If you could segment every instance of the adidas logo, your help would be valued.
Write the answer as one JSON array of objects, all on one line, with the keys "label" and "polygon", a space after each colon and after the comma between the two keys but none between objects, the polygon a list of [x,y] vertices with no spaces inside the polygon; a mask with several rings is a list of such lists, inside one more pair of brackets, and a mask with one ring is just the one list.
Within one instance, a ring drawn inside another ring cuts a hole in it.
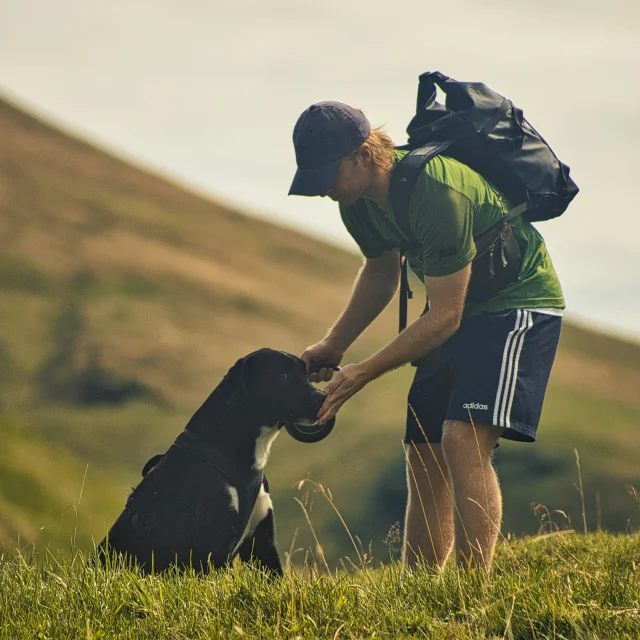
[{"label": "adidas logo", "polygon": [[467,409],[484,410],[488,410],[488,405],[476,403],[465,403],[464,405],[463,403],[463,408]]}]

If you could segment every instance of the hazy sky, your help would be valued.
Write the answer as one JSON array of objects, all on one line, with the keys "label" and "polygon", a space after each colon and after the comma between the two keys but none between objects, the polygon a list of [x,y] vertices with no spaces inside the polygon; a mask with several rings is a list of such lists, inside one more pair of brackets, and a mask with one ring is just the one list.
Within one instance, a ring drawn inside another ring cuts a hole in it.
[{"label": "hazy sky", "polygon": [[546,239],[561,277],[571,316],[640,338],[640,229],[634,180],[640,179],[640,3],[635,0],[531,0],[520,2],[457,0],[434,4],[427,1],[331,0],[0,0],[0,91],[114,150],[253,212],[283,221],[353,248],[332,201],[286,196],[295,167],[291,133],[298,115],[315,100],[338,99],[362,108],[375,126],[384,124],[397,143],[404,142],[404,130],[414,110],[418,74],[436,69],[459,79],[483,81],[516,103],[569,167],[582,191],[563,217],[537,226]]}]

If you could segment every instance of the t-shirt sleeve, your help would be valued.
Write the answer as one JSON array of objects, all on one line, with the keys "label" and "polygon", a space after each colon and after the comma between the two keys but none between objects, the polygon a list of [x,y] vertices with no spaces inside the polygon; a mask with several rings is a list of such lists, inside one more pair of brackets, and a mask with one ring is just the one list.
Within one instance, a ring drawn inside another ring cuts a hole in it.
[{"label": "t-shirt sleeve", "polygon": [[476,254],[476,249],[473,236],[474,205],[468,197],[448,185],[423,174],[418,180],[410,203],[410,221],[413,232],[422,245],[423,272],[425,276],[439,277],[449,275],[458,271],[472,261]]},{"label": "t-shirt sleeve", "polygon": [[363,255],[368,258],[376,258],[386,251],[392,248],[377,231],[369,218],[366,208],[360,202],[354,205],[346,206],[340,205],[340,215],[347,230],[358,245]]}]

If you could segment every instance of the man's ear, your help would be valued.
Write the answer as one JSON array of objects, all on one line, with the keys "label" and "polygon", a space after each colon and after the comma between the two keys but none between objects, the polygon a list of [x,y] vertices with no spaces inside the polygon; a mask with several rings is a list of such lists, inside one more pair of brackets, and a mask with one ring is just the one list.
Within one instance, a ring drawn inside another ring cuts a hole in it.
[{"label": "man's ear", "polygon": [[238,406],[244,403],[247,399],[248,390],[253,372],[253,359],[250,355],[239,359],[227,373],[221,382],[219,387],[226,405],[232,407]]},{"label": "man's ear", "polygon": [[361,145],[358,151],[356,157],[356,164],[360,163],[365,167],[371,164],[373,157],[369,144],[366,142]]}]

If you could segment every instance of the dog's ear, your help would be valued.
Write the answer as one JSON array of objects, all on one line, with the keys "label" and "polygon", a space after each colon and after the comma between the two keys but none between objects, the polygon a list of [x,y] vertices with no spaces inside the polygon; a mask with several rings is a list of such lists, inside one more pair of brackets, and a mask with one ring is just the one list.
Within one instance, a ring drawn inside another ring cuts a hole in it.
[{"label": "dog's ear", "polygon": [[248,388],[251,383],[253,372],[253,357],[247,356],[237,361],[224,377],[220,384],[220,390],[227,406],[235,407],[241,405],[247,400]]}]

